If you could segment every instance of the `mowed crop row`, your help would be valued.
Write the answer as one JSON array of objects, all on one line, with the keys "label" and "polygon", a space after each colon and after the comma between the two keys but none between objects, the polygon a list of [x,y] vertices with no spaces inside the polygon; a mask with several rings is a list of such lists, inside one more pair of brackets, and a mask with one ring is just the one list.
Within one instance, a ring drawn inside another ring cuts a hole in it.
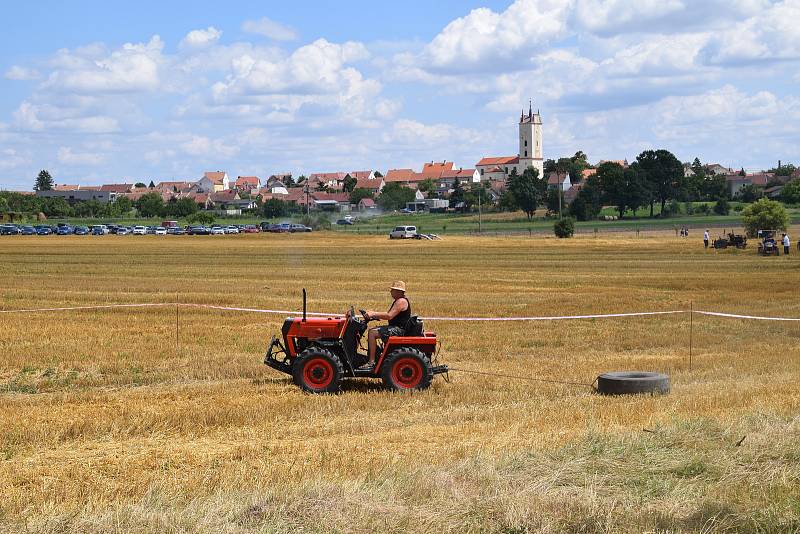
[{"label": "mowed crop row", "polygon": [[[693,316],[693,365],[689,368],[689,315],[543,322],[427,323],[442,339],[441,361],[462,369],[590,383],[601,372],[623,369],[666,371],[672,375],[673,391],[666,397],[606,398],[592,394],[590,388],[452,372],[450,384],[438,378],[431,390],[413,395],[389,394],[368,381],[352,382],[340,396],[305,396],[285,378],[259,363],[270,336],[279,331],[283,316],[168,306],[0,315],[0,524],[7,530],[93,531],[124,530],[286,531],[301,528],[309,530],[615,530],[719,528],[745,523],[781,529],[799,524],[800,476],[794,444],[798,438],[800,324]],[[440,242],[401,242],[333,234],[168,240],[149,236],[136,240],[20,238],[1,242],[2,309],[122,303],[176,302],[273,309],[300,309],[300,288],[309,290],[309,311],[342,312],[350,305],[378,309],[388,307],[388,283],[405,279],[415,312],[427,316],[533,316],[696,309],[800,318],[799,257],[758,258],[753,251],[705,252],[697,240],[678,240],[670,233],[573,239],[449,237]]]}]

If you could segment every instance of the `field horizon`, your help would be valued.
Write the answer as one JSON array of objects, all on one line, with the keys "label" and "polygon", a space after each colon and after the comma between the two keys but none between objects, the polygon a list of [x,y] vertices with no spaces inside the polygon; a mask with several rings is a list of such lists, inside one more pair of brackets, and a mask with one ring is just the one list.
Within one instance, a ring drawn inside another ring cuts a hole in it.
[{"label": "field horizon", "polygon": [[[457,368],[531,378],[591,382],[601,373],[620,369],[670,373],[673,391],[665,396],[601,397],[588,387],[452,372],[449,382],[437,377],[431,390],[404,395],[385,392],[377,382],[351,381],[338,396],[309,396],[260,362],[271,334],[277,333],[284,316],[180,306],[175,306],[0,314],[0,529],[12,532],[238,532],[347,531],[433,532],[794,531],[800,529],[800,465],[796,446],[799,436],[800,323],[710,317],[679,315],[538,322],[426,322],[442,340],[441,362]],[[311,235],[249,235],[221,237],[59,238],[16,237],[2,240],[3,310],[159,302],[286,310],[299,310],[301,287],[309,290],[309,311],[344,312],[350,305],[380,309],[389,306],[388,283],[404,279],[416,313],[434,317],[547,316],[699,309],[730,313],[799,318],[800,255],[760,258],[752,250],[704,251],[698,236],[682,240],[667,230],[572,238],[447,236],[444,240],[394,242],[382,237],[325,232]]]}]

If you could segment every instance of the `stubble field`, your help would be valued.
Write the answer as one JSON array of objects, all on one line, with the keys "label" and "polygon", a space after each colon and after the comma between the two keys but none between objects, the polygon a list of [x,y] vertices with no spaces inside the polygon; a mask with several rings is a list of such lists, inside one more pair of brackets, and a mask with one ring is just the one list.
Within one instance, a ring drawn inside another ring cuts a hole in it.
[{"label": "stubble field", "polygon": [[[183,307],[176,306],[0,314],[0,530],[48,532],[291,532],[366,531],[425,532],[798,531],[800,522],[800,324],[693,316],[693,360],[689,368],[689,315],[543,322],[427,322],[443,342],[440,360],[460,369],[590,383],[601,372],[616,370],[668,371],[673,391],[664,397],[599,397],[590,388],[452,372],[450,384],[437,377],[431,390],[410,395],[388,393],[368,381],[351,382],[339,396],[305,396],[284,376],[261,365],[263,350],[284,316]],[[0,239],[0,310],[122,303],[176,302],[273,309],[299,309],[301,287],[308,288],[311,311],[342,312],[350,305],[379,309],[389,306],[388,283],[405,279],[415,311],[424,316],[534,316],[694,309],[800,318],[800,257],[758,258],[753,251],[704,252],[698,239],[680,240],[667,233],[572,239],[449,237],[440,242],[390,242],[384,238],[335,235],[24,237]]]}]

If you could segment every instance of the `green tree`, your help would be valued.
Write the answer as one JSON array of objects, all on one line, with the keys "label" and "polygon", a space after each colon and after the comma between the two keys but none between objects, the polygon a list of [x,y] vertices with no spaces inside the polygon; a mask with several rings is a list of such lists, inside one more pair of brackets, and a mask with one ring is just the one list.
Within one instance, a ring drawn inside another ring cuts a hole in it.
[{"label": "green tree", "polygon": [[285,216],[289,210],[286,202],[280,199],[273,198],[264,202],[262,209],[263,216],[267,218],[275,218]]},{"label": "green tree", "polygon": [[428,178],[418,183],[418,190],[424,193],[429,193],[435,191],[435,184],[432,178]]},{"label": "green tree", "polygon": [[213,223],[215,220],[213,213],[199,211],[187,217],[187,222],[190,224],[198,224],[205,225]]},{"label": "green tree", "polygon": [[376,179],[377,178],[382,178],[384,175],[379,171],[375,171],[374,175]]},{"label": "green tree", "polygon": [[743,223],[749,237],[756,237],[758,230],[776,230],[783,231],[787,229],[789,222],[789,215],[786,209],[781,203],[763,198],[746,207],[742,212]]},{"label": "green tree", "polygon": [[695,175],[703,179],[706,177],[706,172],[705,168],[697,157],[696,157],[691,165],[691,168]]},{"label": "green tree", "polygon": [[153,192],[142,195],[135,203],[135,206],[141,216],[146,218],[159,216],[163,215],[165,208],[161,194]]},{"label": "green tree", "polygon": [[147,187],[145,183],[141,182],[136,182],[134,186],[136,188],[145,188]]},{"label": "green tree", "polygon": [[396,182],[391,182],[385,185],[377,200],[378,205],[385,211],[397,210],[405,207],[407,203],[413,201],[415,197],[414,191]]},{"label": "green tree", "polygon": [[528,167],[521,176],[516,173],[516,169],[513,169],[508,179],[508,190],[512,193],[516,204],[527,216],[529,220],[532,218],[538,206],[541,204],[545,197],[547,189],[547,179],[539,177],[538,169],[534,167]]},{"label": "green tree", "polygon": [[291,174],[289,174],[284,178],[282,183],[288,188],[292,187],[296,185],[296,183]]},{"label": "green tree", "polygon": [[643,151],[636,159],[642,172],[649,185],[650,196],[649,200],[650,210],[650,216],[654,217],[654,205],[657,201],[661,203],[661,209],[663,213],[667,202],[675,197],[679,190],[683,173],[683,165],[672,153],[664,149]]},{"label": "green tree", "polygon": [[0,213],[7,213],[9,210],[9,205],[6,197],[2,196],[0,196]]},{"label": "green tree", "polygon": [[457,204],[464,202],[465,191],[458,178],[455,178],[453,185],[453,189],[449,196],[450,203],[450,207],[454,209]]},{"label": "green tree", "polygon": [[506,211],[511,212],[518,210],[519,208],[512,192],[508,190],[506,190],[501,193],[496,206],[502,211]]},{"label": "green tree", "polygon": [[564,217],[557,221],[554,225],[554,234],[559,238],[569,238],[574,235],[575,227],[575,220],[570,217]]},{"label": "green tree", "polygon": [[97,200],[93,199],[77,203],[74,207],[74,214],[79,217],[96,217],[100,215],[105,211],[103,205]]},{"label": "green tree", "polygon": [[48,217],[64,217],[72,215],[73,209],[65,199],[60,197],[54,197],[42,199],[41,211]]},{"label": "green tree", "polygon": [[595,219],[599,214],[602,208],[602,202],[601,200],[602,192],[598,182],[596,176],[591,176],[583,185],[575,198],[569,207],[569,214],[580,221],[586,221]]},{"label": "green tree", "polygon": [[782,200],[787,203],[794,204],[800,203],[800,178],[796,178],[785,185],[784,186],[781,193]]},{"label": "green tree", "polygon": [[155,185],[153,181],[151,180],[148,186],[148,188],[153,189],[155,188]]},{"label": "green tree", "polygon": [[776,174],[774,176],[791,176],[798,168],[794,165],[790,163],[789,164],[783,165],[779,164],[779,166],[775,168],[769,169],[767,172]]},{"label": "green tree", "polygon": [[113,203],[114,207],[114,211],[118,213],[123,216],[129,212],[130,212],[133,207],[133,202],[126,196],[118,196]]},{"label": "green tree", "polygon": [[38,175],[35,182],[34,189],[36,191],[45,191],[52,190],[54,185],[54,181],[50,173],[46,170],[41,170]]},{"label": "green tree", "polygon": [[167,205],[167,213],[171,216],[182,218],[187,217],[199,211],[199,207],[193,198],[183,198],[175,200],[173,197]]},{"label": "green tree", "polygon": [[762,197],[763,193],[761,189],[756,186],[752,184],[746,184],[739,189],[736,196],[743,202],[749,203],[754,201]]},{"label": "green tree", "polygon": [[564,197],[564,193],[562,187],[548,187],[546,198],[546,206],[549,213],[554,214],[559,214],[559,207],[563,210],[567,209],[567,205]]},{"label": "green tree", "polygon": [[352,192],[355,188],[357,184],[357,179],[353,177],[349,174],[347,174],[344,179],[343,184],[343,192]]},{"label": "green tree", "polygon": [[646,193],[646,189],[641,178],[641,174],[637,171],[632,169],[625,169],[617,163],[611,162],[605,162],[598,167],[596,177],[602,193],[601,197],[604,202],[615,205],[621,219],[628,208],[634,211],[641,207],[649,197]]},{"label": "green tree", "polygon": [[701,187],[701,196],[707,200],[711,200],[729,196],[729,190],[727,181],[724,175],[705,175]]},{"label": "green tree", "polygon": [[728,215],[730,211],[730,207],[727,198],[723,196],[718,199],[713,208],[714,213],[721,215]]},{"label": "green tree", "polygon": [[351,204],[358,204],[362,199],[367,198],[374,199],[374,195],[371,190],[364,188],[355,188],[350,194],[349,200]]}]

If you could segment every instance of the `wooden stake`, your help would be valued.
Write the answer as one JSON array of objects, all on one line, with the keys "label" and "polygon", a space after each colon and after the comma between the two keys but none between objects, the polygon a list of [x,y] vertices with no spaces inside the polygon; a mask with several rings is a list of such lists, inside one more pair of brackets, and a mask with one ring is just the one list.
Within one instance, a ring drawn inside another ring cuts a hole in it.
[{"label": "wooden stake", "polygon": [[179,310],[178,293],[176,290],[175,311],[175,336],[176,358],[179,354]]},{"label": "wooden stake", "polygon": [[693,355],[693,301],[690,301],[690,328],[689,351],[689,370],[692,371]]}]

